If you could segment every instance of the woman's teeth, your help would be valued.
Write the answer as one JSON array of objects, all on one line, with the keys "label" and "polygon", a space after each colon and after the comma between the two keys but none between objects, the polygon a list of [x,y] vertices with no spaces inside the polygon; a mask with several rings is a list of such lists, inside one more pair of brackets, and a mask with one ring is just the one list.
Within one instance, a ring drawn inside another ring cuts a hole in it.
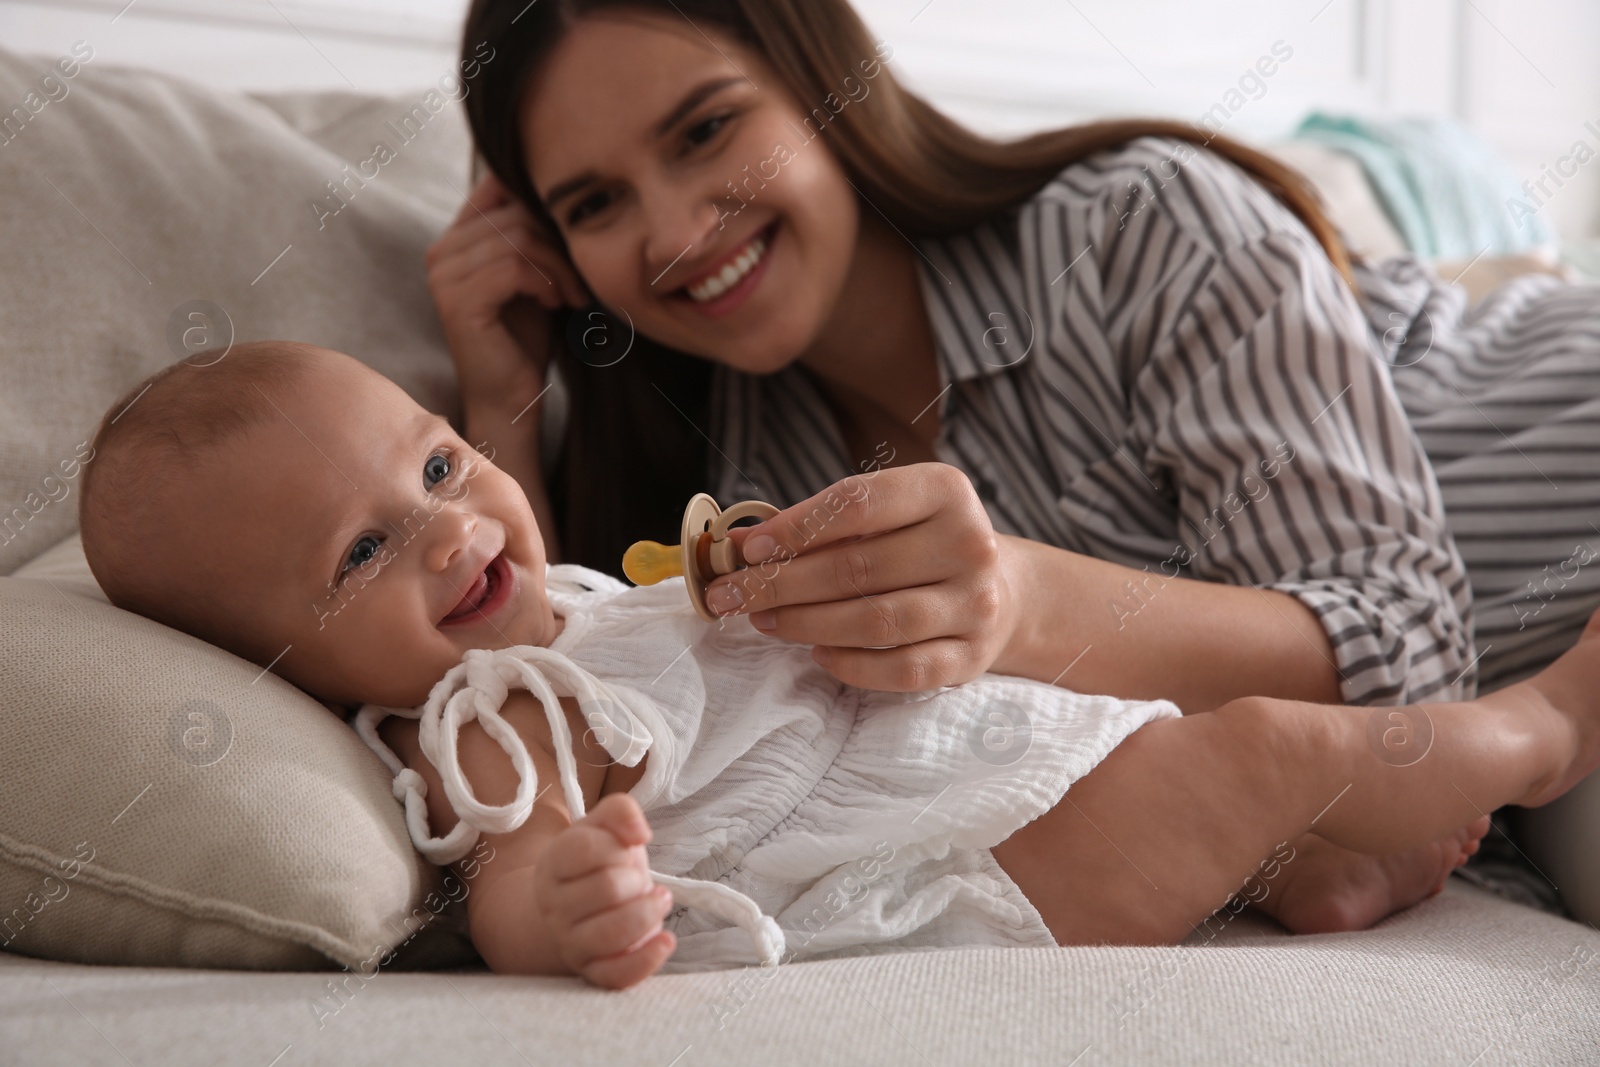
[{"label": "woman's teeth", "polygon": [[716,299],[738,284],[762,259],[767,249],[767,243],[764,237],[758,235],[745,248],[741,254],[716,274],[687,290],[691,298],[698,303],[706,303]]}]

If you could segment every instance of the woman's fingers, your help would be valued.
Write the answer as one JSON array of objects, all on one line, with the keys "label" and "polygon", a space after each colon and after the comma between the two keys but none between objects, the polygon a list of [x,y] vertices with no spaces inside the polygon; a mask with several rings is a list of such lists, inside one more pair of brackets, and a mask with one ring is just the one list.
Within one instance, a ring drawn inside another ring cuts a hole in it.
[{"label": "woman's fingers", "polygon": [[764,611],[781,606],[847,600],[938,582],[959,573],[965,561],[936,535],[930,536],[915,526],[863,540],[854,540],[816,550],[795,558],[770,560],[721,577],[708,584],[708,603],[714,611],[726,614]]},{"label": "woman's fingers", "polygon": [[[453,256],[440,261],[434,268],[432,277],[436,285],[445,286],[458,284],[474,275],[486,267],[507,259],[517,263],[538,283],[535,287],[548,297],[547,303],[560,304],[561,294],[549,271],[543,268],[538,261],[542,257],[532,245],[496,240],[481,243],[464,248]],[[528,294],[538,296],[540,292]]]},{"label": "woman's fingers", "polygon": [[452,223],[458,223],[476,214],[486,212],[513,201],[510,193],[492,172],[487,172],[474,187],[463,202]]},{"label": "woman's fingers", "polygon": [[523,290],[551,309],[566,305],[580,307],[589,301],[587,289],[560,249],[555,246],[520,202],[498,202],[485,207],[468,200],[454,224],[428,249],[426,263],[435,284],[455,283],[486,263],[492,263],[507,253],[520,256],[543,284]]},{"label": "woman's fingers", "polygon": [[981,508],[969,479],[958,468],[940,463],[922,463],[852,476],[742,532],[742,547],[746,562],[753,564],[775,558],[785,559],[806,554],[850,538],[870,536],[911,525],[943,510]]},{"label": "woman's fingers", "polygon": [[979,676],[988,667],[978,643],[960,638],[941,638],[889,650],[863,648],[819,646],[813,650],[813,659],[846,684],[862,688],[896,692],[915,692],[962,684]]},{"label": "woman's fingers", "polygon": [[1000,621],[1003,598],[999,583],[982,574],[936,585],[838,601],[784,607],[750,615],[751,624],[766,634],[815,647],[814,658],[842,681],[855,686],[893,691],[914,691],[964,683],[986,671],[1003,646]]},{"label": "woman's fingers", "polygon": [[929,462],[850,478],[762,523],[730,534],[750,566],[707,584],[707,605],[718,614],[750,613],[752,625],[774,636],[817,646],[817,659],[844,682],[902,692],[962,683],[990,668],[1017,628],[1016,559],[996,533],[968,477],[956,467]]},{"label": "woman's fingers", "polygon": [[[718,578],[707,585],[707,605],[718,614],[754,613],[787,606],[854,600],[899,590],[942,583],[959,576],[994,576],[999,558],[998,540],[984,515],[973,516],[958,508],[919,517],[913,524],[866,537],[852,537],[790,557],[783,555]],[[748,551],[749,535],[742,546]]]},{"label": "woman's fingers", "polygon": [[441,234],[429,248],[426,257],[429,263],[485,238],[516,229],[532,232],[532,222],[520,205],[512,204],[502,206],[487,212],[472,211]]},{"label": "woman's fingers", "polygon": [[994,623],[998,610],[998,596],[987,595],[959,581],[816,604],[798,605],[752,613],[750,623],[764,633],[802,644],[864,648],[901,647],[942,637],[955,637],[984,632]]},{"label": "woman's fingers", "polygon": [[463,265],[504,251],[513,251],[533,260],[560,259],[560,255],[548,248],[526,221],[513,218],[497,220],[482,218],[464,223],[459,229],[443,235],[428,251],[425,263],[430,270],[450,269],[457,270]]},{"label": "woman's fingers", "polygon": [[[514,247],[528,254],[546,254],[547,250],[531,223],[522,216],[519,209],[500,209],[515,212],[502,217],[478,217],[466,220],[441,235],[429,248],[425,256],[425,266],[430,272],[459,258],[465,253],[480,248],[495,248]],[[560,253],[547,252],[559,258]]]}]

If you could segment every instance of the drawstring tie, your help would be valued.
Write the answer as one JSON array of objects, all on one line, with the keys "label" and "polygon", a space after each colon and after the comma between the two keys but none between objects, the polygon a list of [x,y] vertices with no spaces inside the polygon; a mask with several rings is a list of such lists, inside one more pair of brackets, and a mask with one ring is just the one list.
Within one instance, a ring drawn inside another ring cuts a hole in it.
[{"label": "drawstring tie", "polygon": [[[526,689],[540,701],[550,726],[562,789],[574,822],[586,813],[568,721],[546,673],[569,686],[581,707],[604,699],[611,708],[624,707],[599,680],[564,655],[543,647],[525,646],[501,650],[473,649],[436,684],[422,707],[409,709],[364,705],[354,719],[355,730],[394,774],[393,793],[403,803],[408,831],[417,850],[434,864],[445,865],[466,856],[482,833],[504,834],[519,828],[530,815],[539,793],[536,770],[521,736],[499,713],[513,686]],[[783,930],[746,895],[725,884],[652,872],[654,883],[670,888],[675,903],[703,910],[748,932],[764,966],[777,965],[786,945]],[[461,728],[476,719],[509,757],[520,779],[515,797],[505,805],[486,805],[474,796],[458,762],[458,739]],[[378,736],[376,725],[391,714],[419,720],[420,747],[439,774],[447,798],[459,820],[443,838],[433,838],[427,820],[426,783],[416,770],[406,767]],[[628,733],[626,750],[610,754],[624,766],[636,766],[649,747],[650,736],[635,719]]]}]

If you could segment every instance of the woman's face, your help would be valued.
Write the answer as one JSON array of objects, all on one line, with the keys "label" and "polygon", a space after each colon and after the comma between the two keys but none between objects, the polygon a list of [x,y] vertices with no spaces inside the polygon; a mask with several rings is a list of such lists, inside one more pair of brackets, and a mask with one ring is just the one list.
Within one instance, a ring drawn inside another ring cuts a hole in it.
[{"label": "woman's face", "polygon": [[714,28],[643,12],[586,17],[571,28],[532,82],[520,117],[534,186],[566,239],[574,265],[601,303],[628,315],[637,331],[661,343],[753,373],[772,373],[798,359],[818,336],[839,300],[856,248],[859,220],[857,196],[809,110],[824,102],[797,103],[763,59]]}]

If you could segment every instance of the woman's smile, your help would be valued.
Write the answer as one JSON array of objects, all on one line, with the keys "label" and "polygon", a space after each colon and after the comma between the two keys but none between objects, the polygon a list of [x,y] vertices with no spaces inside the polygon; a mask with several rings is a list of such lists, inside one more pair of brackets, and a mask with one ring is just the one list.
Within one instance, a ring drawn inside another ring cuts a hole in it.
[{"label": "woman's smile", "polygon": [[758,232],[734,251],[674,293],[697,311],[713,317],[723,317],[746,303],[767,273],[774,241],[779,229],[778,223],[774,222]]}]

